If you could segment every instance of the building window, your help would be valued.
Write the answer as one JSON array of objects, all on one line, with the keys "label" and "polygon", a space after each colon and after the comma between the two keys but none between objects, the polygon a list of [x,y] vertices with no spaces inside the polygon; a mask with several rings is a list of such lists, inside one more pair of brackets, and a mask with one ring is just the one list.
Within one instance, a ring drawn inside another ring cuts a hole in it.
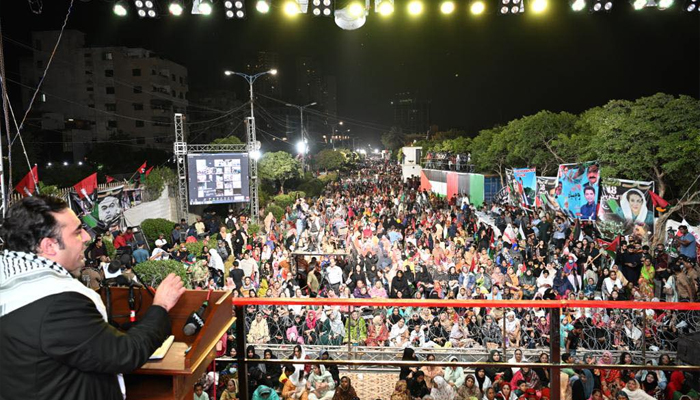
[{"label": "building window", "polygon": [[132,69],[132,76],[141,76],[141,69]]},{"label": "building window", "polygon": [[114,70],[108,69],[106,70],[105,71],[105,77],[113,77],[114,75]]},{"label": "building window", "polygon": [[133,103],[133,107],[135,111],[139,111],[144,109],[144,108],[142,103]]},{"label": "building window", "polygon": [[107,52],[103,53],[103,60],[113,60],[113,54],[110,52]]},{"label": "building window", "polygon": [[94,92],[94,87],[88,87],[85,89],[89,92]]},{"label": "building window", "polygon": [[117,128],[117,121],[115,120],[110,120],[108,121],[107,122],[107,127],[110,128]]},{"label": "building window", "polygon": [[142,92],[142,87],[140,86],[134,86],[133,89],[133,93],[137,94],[141,94]]},{"label": "building window", "polygon": [[144,121],[138,120],[136,121],[135,122],[135,127],[140,128],[140,127],[144,127],[145,125]]},{"label": "building window", "polygon": [[183,77],[179,77],[179,83],[182,84],[183,84]]},{"label": "building window", "polygon": [[116,111],[116,104],[114,103],[106,103],[105,106],[105,110],[108,111]]},{"label": "building window", "polygon": [[114,94],[115,92],[115,88],[113,87],[106,87],[106,94]]}]

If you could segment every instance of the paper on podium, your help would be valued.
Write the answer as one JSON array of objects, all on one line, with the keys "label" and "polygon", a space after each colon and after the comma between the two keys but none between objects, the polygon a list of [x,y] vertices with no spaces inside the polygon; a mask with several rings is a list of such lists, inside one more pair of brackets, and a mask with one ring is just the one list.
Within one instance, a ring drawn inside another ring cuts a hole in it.
[{"label": "paper on podium", "polygon": [[160,360],[164,358],[174,341],[175,337],[174,335],[170,335],[156,351],[150,356],[149,360]]}]

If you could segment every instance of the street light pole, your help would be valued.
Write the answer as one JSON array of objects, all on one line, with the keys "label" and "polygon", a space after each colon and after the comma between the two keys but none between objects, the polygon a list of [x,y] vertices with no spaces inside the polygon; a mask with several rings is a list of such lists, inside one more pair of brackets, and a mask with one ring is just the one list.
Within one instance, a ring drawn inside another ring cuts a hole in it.
[{"label": "street light pole", "polygon": [[243,77],[249,84],[250,100],[250,116],[248,120],[247,148],[249,155],[250,194],[250,199],[251,219],[253,223],[257,223],[259,216],[258,189],[257,172],[257,161],[260,156],[259,146],[256,135],[255,119],[254,114],[254,97],[253,84],[258,78],[267,74],[276,75],[278,70],[273,69],[252,75],[246,74],[229,70],[224,71],[225,76],[230,76],[235,75]]},{"label": "street light pole", "polygon": [[299,106],[288,103],[285,104],[286,106],[295,108],[299,110],[300,114],[300,131],[301,137],[300,148],[298,148],[302,156],[301,163],[302,173],[304,173],[306,169],[306,153],[308,149],[303,120],[303,112],[305,108],[313,106],[317,104],[317,102],[313,102],[303,106]]}]

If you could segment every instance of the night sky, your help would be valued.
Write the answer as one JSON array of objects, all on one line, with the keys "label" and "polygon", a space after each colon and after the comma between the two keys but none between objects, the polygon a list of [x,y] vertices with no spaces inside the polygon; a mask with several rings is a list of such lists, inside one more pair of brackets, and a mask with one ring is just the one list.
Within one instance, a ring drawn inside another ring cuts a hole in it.
[{"label": "night sky", "polygon": [[[396,0],[396,13],[386,20],[371,12],[365,26],[355,31],[343,31],[329,18],[315,18],[305,14],[290,22],[276,7],[266,16],[253,11],[253,1],[248,0],[249,17],[245,20],[225,20],[222,0],[216,1],[214,14],[209,17],[184,14],[179,19],[165,14],[158,20],[139,19],[134,12],[122,20],[111,13],[111,2],[96,0],[89,2],[77,0],[67,28],[86,31],[90,44],[142,47],[156,51],[188,68],[190,88],[213,88],[232,84],[222,76],[225,68],[239,69],[259,51],[274,51],[293,62],[293,56],[313,56],[326,73],[338,77],[338,116],[389,127],[392,123],[391,98],[396,92],[413,91],[432,102],[432,122],[444,130],[454,127],[472,132],[544,109],[577,113],[612,99],[631,99],[660,92],[700,96],[700,13],[687,14],[681,11],[683,3],[677,0],[673,8],[662,12],[652,9],[634,12],[628,1],[616,0],[614,13],[606,14],[572,13],[566,1],[551,0],[546,14],[512,16],[486,15],[476,18],[468,14],[466,1],[459,1],[456,13],[448,17],[440,15],[438,1],[424,1],[427,11],[419,18],[409,18],[405,11],[406,0]],[[42,15],[31,14],[26,0],[10,0],[0,2],[3,35],[30,44],[30,30],[59,29],[69,2],[65,0],[45,0]],[[17,72],[17,56],[27,54],[5,41],[8,71]],[[294,77],[285,76],[284,65],[279,70],[283,86]],[[232,87],[245,97],[245,83]],[[366,135],[377,135],[376,131],[354,129]],[[488,5],[493,11],[497,1],[489,0]],[[167,8],[166,0],[159,0],[161,8]]]}]

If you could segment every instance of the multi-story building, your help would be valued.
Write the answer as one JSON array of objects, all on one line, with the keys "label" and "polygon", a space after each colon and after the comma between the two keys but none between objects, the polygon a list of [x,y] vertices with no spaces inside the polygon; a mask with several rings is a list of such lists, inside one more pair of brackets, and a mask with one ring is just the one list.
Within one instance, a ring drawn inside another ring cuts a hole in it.
[{"label": "multi-story building", "polygon": [[[32,118],[40,121],[43,129],[61,132],[64,152],[72,153],[75,160],[81,160],[89,150],[92,143],[104,142],[116,137],[124,142],[167,150],[171,148],[173,137],[173,113],[186,111],[188,87],[186,67],[157,55],[152,51],[141,48],[113,47],[89,47],[85,45],[85,33],[73,30],[64,31],[61,45],[50,67],[32,111]],[[32,32],[34,52],[30,60],[24,60],[22,64],[22,81],[26,86],[35,87],[45,68],[50,55],[50,48],[57,38],[59,31]],[[27,89],[23,96],[25,106],[32,93]]]},{"label": "multi-story building", "polygon": [[430,101],[420,99],[415,93],[407,92],[396,94],[392,103],[394,126],[401,128],[405,134],[427,134],[430,127]]}]

